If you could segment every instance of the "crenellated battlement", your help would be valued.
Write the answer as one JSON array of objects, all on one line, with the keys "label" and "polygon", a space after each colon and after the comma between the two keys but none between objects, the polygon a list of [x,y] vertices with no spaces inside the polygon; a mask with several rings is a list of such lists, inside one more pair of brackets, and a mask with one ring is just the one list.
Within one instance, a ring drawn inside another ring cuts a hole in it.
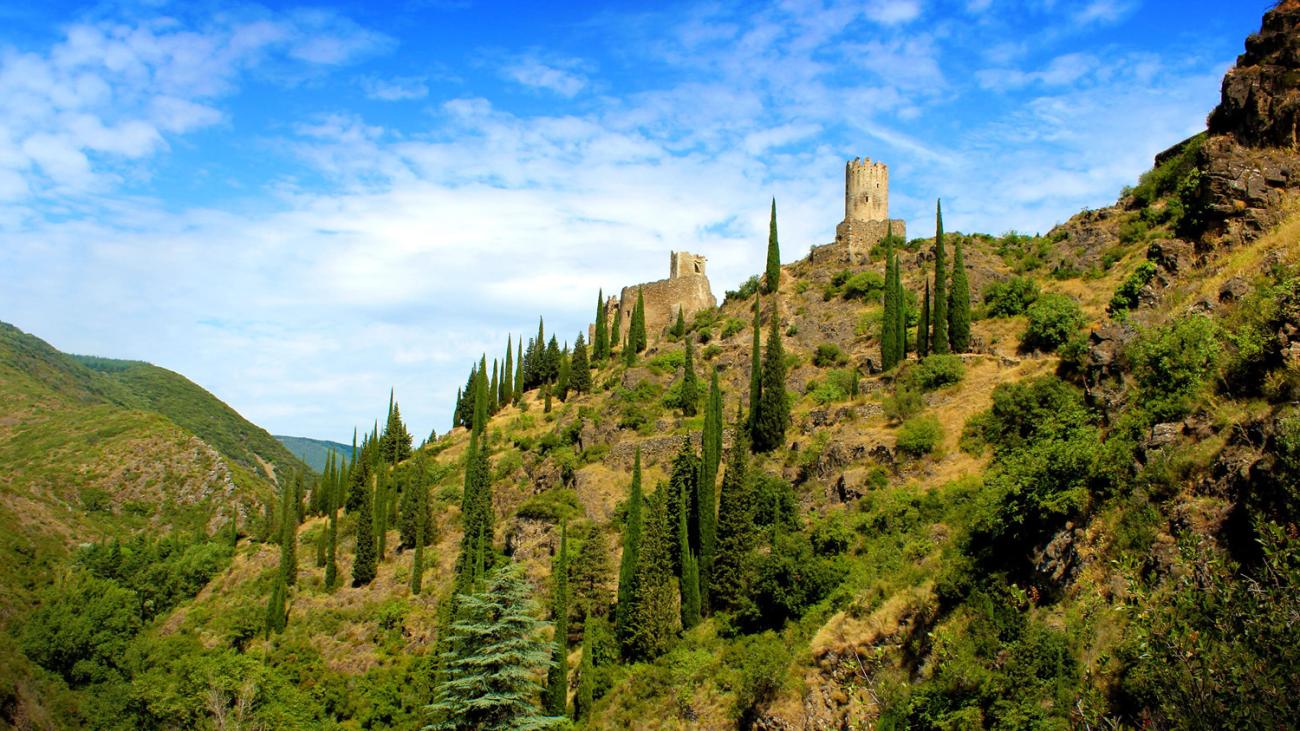
[{"label": "crenellated battlement", "polygon": [[846,163],[845,204],[845,221],[888,221],[888,195],[889,181],[888,166],[881,162],[873,162],[869,159],[854,158]]}]

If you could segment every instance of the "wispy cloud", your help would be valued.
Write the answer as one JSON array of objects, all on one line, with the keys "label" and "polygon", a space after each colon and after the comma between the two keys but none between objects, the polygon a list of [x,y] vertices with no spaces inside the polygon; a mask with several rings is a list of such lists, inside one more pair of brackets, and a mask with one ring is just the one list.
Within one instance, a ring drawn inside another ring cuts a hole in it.
[{"label": "wispy cloud", "polygon": [[530,88],[552,92],[563,97],[572,97],[587,88],[589,81],[586,75],[577,68],[582,64],[573,60],[555,61],[546,61],[533,57],[527,57],[509,63],[501,70],[504,78]]}]

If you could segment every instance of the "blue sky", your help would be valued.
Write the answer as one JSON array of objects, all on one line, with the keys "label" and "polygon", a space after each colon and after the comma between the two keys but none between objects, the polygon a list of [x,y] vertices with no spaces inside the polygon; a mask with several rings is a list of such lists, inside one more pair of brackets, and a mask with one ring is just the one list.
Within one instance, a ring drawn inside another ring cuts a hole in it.
[{"label": "blue sky", "polygon": [[234,3],[10,3],[0,7],[0,317],[67,351],[146,360],[184,373],[272,432],[343,440],[382,413],[392,385],[413,433],[447,430],[454,393],[478,353],[501,353],[508,333],[535,333],[538,314],[563,338],[573,338],[591,317],[597,291],[665,277],[670,248],[705,254],[717,295],[762,267],[768,199],[777,197],[784,260],[793,261],[831,238],[842,211],[843,162],[855,155],[883,160],[891,167],[891,215],[907,219],[910,236],[932,234],[934,198],[942,196],[949,230],[1042,232],[1083,208],[1106,205],[1166,147],[1202,129],[1222,79],[1270,2],[1263,0],[904,0],[752,2],[526,3],[414,0],[401,4],[265,5]]}]

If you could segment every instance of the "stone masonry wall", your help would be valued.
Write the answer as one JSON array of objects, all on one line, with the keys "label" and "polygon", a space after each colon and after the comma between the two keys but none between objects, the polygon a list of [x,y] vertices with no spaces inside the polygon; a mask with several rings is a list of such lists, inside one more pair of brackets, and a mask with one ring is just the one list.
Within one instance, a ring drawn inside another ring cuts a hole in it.
[{"label": "stone masonry wall", "polygon": [[882,220],[878,221],[847,220],[840,223],[836,229],[836,240],[832,243],[813,247],[810,253],[810,260],[818,263],[837,262],[847,265],[857,265],[867,262],[870,249],[877,243],[883,239],[888,231],[892,230],[892,234],[906,240],[906,222],[900,219],[889,221]]}]

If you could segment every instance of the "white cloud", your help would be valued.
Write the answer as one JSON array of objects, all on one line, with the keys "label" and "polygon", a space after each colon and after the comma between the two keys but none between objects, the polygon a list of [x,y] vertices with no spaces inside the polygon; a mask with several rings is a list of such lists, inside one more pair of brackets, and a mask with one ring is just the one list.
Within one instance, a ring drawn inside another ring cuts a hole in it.
[{"label": "white cloud", "polygon": [[866,6],[866,13],[869,18],[883,25],[892,25],[910,22],[918,17],[921,12],[920,0],[870,0]]},{"label": "white cloud", "polygon": [[401,77],[386,79],[369,77],[362,79],[362,87],[369,98],[382,101],[399,101],[423,99],[428,95],[429,91],[426,81],[423,77]]},{"label": "white cloud", "polygon": [[525,58],[509,64],[502,69],[502,73],[505,78],[528,87],[549,91],[564,97],[573,97],[586,88],[589,82],[585,75],[573,68],[566,68],[558,63],[547,63],[535,58]]},{"label": "white cloud", "polygon": [[1102,23],[1113,23],[1128,14],[1135,6],[1135,2],[1131,0],[1091,0],[1077,9],[1073,16],[1074,22],[1079,24]]}]

